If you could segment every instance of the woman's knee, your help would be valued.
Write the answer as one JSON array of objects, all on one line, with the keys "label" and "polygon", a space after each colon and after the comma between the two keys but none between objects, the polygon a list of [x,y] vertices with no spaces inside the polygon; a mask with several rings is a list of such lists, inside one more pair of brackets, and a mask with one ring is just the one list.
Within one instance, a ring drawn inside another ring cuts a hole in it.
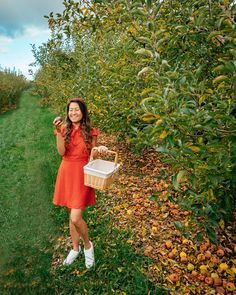
[{"label": "woman's knee", "polygon": [[72,209],[70,213],[70,220],[74,225],[79,227],[83,222],[82,214],[82,210],[78,209]]}]

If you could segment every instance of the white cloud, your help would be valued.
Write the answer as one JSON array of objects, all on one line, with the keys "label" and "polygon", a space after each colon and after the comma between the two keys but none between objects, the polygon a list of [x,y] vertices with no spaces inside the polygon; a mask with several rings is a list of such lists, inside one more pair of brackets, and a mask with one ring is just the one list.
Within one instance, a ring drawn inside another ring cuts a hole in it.
[{"label": "white cloud", "polygon": [[21,37],[27,37],[29,39],[40,38],[38,37],[49,36],[50,34],[50,30],[48,29],[44,29],[37,27],[33,26],[29,26],[24,29],[23,34]]},{"label": "white cloud", "polygon": [[13,41],[13,39],[9,37],[5,36],[1,36],[0,34],[0,55],[3,54],[5,54],[9,52],[10,51],[8,47]]},{"label": "white cloud", "polygon": [[10,37],[5,36],[1,35],[0,35],[0,42],[1,46],[3,44],[8,44],[12,42],[14,40]]}]

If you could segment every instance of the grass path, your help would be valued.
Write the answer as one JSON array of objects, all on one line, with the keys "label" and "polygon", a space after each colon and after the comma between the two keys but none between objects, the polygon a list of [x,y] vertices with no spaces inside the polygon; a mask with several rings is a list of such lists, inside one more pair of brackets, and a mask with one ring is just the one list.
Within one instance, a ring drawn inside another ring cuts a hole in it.
[{"label": "grass path", "polygon": [[147,257],[143,257],[133,252],[129,244],[125,242],[131,233],[118,231],[113,225],[109,217],[109,208],[105,208],[102,204],[103,195],[98,193],[98,205],[94,208],[90,208],[86,213],[90,229],[91,236],[95,244],[96,262],[95,268],[89,271],[85,269],[82,255],[79,261],[67,268],[59,266],[52,267],[53,253],[57,247],[56,239],[63,239],[66,243],[59,243],[65,247],[59,250],[63,257],[67,251],[68,244],[66,237],[69,233],[63,231],[63,225],[67,220],[67,215],[65,210],[61,208],[56,208],[50,203],[56,174],[60,159],[56,152],[51,126],[54,115],[45,108],[40,107],[37,97],[32,96],[30,92],[25,92],[22,97],[19,109],[0,115],[0,127],[1,149],[0,160],[1,172],[0,195],[0,237],[1,241],[0,250],[0,294],[121,294],[143,295],[147,294],[166,294],[163,290],[153,285],[144,275],[141,271],[143,264],[150,263]]},{"label": "grass path", "polygon": [[0,154],[1,174],[0,220],[1,254],[0,261],[2,282],[1,286],[5,286],[4,289],[13,292],[16,288],[16,294],[19,289],[23,290],[27,293],[30,287],[43,281],[47,282],[49,274],[49,268],[51,260],[51,255],[48,250],[49,246],[49,236],[56,234],[56,226],[52,219],[50,199],[51,192],[50,190],[54,175],[53,171],[56,164],[52,159],[55,158],[55,151],[51,137],[50,128],[53,115],[39,106],[37,98],[30,95],[27,91],[22,97],[20,105],[18,109],[1,115],[0,120],[1,156]]}]

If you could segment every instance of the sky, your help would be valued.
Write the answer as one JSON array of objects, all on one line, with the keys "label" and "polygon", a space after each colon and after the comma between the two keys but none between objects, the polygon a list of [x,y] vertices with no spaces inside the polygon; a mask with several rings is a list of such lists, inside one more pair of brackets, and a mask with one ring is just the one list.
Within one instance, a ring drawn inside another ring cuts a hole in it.
[{"label": "sky", "polygon": [[31,44],[38,46],[47,41],[50,37],[50,31],[48,28],[47,20],[43,15],[49,15],[50,12],[58,13],[62,12],[64,7],[63,0],[0,0],[0,67],[4,69],[7,68],[14,69],[18,72],[19,71],[28,79],[33,79],[28,73],[29,69],[37,70],[28,65],[34,61]]}]

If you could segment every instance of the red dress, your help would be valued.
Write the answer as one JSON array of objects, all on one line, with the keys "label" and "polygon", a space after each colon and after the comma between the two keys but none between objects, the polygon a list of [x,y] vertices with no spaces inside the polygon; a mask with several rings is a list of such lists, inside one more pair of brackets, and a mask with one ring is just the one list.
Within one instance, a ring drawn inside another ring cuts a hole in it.
[{"label": "red dress", "polygon": [[[96,203],[95,193],[94,189],[84,185],[84,173],[83,168],[88,162],[91,147],[87,150],[84,139],[82,135],[81,127],[77,128],[72,127],[70,142],[63,157],[58,171],[53,199],[53,203],[56,205],[65,206],[72,209],[82,209],[90,205],[95,205]],[[92,128],[91,133],[92,136],[97,136],[98,132],[96,128]],[[62,127],[62,136],[66,135],[65,134],[65,127]]]}]

